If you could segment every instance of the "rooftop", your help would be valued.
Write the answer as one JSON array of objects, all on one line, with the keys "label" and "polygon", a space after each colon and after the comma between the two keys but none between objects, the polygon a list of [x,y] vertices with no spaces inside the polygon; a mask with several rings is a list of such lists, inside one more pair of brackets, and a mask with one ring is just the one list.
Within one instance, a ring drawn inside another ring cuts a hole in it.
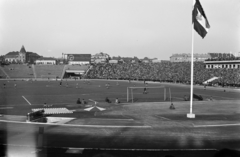
[{"label": "rooftop", "polygon": [[23,45],[20,50],[21,53],[26,53],[25,47]]}]

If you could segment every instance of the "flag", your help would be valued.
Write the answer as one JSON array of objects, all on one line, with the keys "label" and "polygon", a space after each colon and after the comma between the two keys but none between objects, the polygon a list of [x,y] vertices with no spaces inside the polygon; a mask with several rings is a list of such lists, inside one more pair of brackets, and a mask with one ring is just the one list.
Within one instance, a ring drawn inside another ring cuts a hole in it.
[{"label": "flag", "polygon": [[201,5],[199,1],[200,0],[195,0],[195,2],[192,13],[192,21],[194,25],[194,28],[199,35],[203,38],[205,37],[207,33],[209,28],[210,28],[210,26],[208,22],[207,18]]}]

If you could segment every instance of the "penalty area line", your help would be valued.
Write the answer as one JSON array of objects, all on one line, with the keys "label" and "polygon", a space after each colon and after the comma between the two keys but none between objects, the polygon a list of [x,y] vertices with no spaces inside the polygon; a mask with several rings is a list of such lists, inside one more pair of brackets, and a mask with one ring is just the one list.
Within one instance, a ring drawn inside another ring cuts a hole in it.
[{"label": "penalty area line", "polygon": [[31,103],[23,96],[22,96],[29,105],[31,105]]},{"label": "penalty area line", "polygon": [[237,124],[222,124],[208,125],[196,125],[192,124],[194,128],[195,127],[220,127],[233,126],[240,126],[240,123],[235,123]]}]

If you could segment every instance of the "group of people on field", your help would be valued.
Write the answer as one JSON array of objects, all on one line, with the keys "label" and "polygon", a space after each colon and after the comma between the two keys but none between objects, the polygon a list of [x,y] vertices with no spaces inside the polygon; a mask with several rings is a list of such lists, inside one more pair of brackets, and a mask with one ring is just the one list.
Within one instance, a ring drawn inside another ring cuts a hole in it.
[{"label": "group of people on field", "polygon": [[[110,103],[111,103],[111,102],[107,96],[105,99],[105,102]],[[116,97],[115,102],[116,104],[120,103],[119,99],[117,98]]]},{"label": "group of people on field", "polygon": [[[82,99],[78,98],[76,103],[79,104],[87,104],[87,100],[86,102],[85,99]],[[112,102],[107,96],[105,99],[105,102],[109,103],[113,103]],[[116,104],[120,103],[119,99],[117,98],[116,97],[115,102]]]},{"label": "group of people on field", "polygon": [[78,98],[76,103],[79,104],[86,104],[88,103],[84,100],[86,99],[82,99],[82,100],[79,98]]}]

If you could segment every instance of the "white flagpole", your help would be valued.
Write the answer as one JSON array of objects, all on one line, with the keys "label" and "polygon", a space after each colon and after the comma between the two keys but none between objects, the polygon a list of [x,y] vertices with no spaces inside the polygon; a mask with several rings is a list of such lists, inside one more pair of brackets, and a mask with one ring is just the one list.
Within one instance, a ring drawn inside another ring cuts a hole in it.
[{"label": "white flagpole", "polygon": [[[187,115],[188,118],[195,118],[195,114],[192,113],[193,107],[193,71],[194,73],[193,68],[194,68],[193,64],[194,60],[193,62],[193,56],[194,52],[193,54],[194,48],[194,23],[192,23],[192,45],[191,60],[191,80],[190,95],[190,113],[188,114]],[[195,1],[196,0],[193,0],[193,6],[194,8]]]}]

